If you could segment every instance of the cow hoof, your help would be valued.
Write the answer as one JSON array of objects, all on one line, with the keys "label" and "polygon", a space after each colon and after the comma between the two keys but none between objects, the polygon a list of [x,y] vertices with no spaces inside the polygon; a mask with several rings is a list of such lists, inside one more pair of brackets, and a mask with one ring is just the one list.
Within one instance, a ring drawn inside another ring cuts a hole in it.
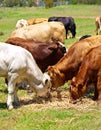
[{"label": "cow hoof", "polygon": [[97,102],[97,105],[100,106],[101,106],[101,102]]},{"label": "cow hoof", "polygon": [[69,103],[74,104],[78,103],[77,102],[77,100],[69,100]]},{"label": "cow hoof", "polygon": [[13,108],[12,104],[11,106],[8,106],[8,110],[12,110]]},{"label": "cow hoof", "polygon": [[101,107],[101,103],[97,103],[99,104],[97,105]]}]

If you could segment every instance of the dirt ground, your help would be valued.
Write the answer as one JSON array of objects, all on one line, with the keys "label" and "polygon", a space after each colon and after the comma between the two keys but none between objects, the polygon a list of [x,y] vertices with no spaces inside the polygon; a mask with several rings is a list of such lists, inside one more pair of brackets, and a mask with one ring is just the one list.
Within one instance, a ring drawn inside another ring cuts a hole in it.
[{"label": "dirt ground", "polygon": [[71,108],[81,110],[88,110],[93,109],[91,108],[97,105],[97,102],[95,101],[90,97],[89,98],[86,96],[85,96],[75,104],[69,103],[69,92],[70,91],[66,90],[61,92],[62,100],[59,100],[57,97],[57,93],[55,92],[52,93],[52,101],[46,101],[39,99],[36,98],[34,94],[27,95],[27,96],[22,98],[22,96],[20,102],[21,107],[26,107],[35,111],[49,109],[67,109]]}]

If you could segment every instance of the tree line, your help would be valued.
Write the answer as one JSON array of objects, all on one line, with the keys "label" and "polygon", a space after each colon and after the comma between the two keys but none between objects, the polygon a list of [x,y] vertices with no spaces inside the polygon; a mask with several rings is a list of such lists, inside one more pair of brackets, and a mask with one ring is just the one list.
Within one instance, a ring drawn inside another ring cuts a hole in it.
[{"label": "tree line", "polygon": [[30,7],[35,6],[39,7],[42,6],[46,8],[50,8],[54,6],[64,5],[69,4],[96,4],[101,5],[101,0],[0,0],[0,6],[7,7],[12,7],[16,6],[21,7],[26,6]]}]

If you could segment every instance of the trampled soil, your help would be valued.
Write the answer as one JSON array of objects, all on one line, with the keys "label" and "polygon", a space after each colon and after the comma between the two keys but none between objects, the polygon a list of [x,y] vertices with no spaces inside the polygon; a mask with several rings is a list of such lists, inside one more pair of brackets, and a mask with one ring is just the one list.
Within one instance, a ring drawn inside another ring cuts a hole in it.
[{"label": "trampled soil", "polygon": [[61,92],[62,100],[59,100],[57,97],[57,93],[55,92],[52,93],[52,101],[47,101],[36,98],[34,94],[28,95],[27,96],[23,98],[21,97],[20,103],[21,107],[26,107],[35,111],[49,109],[68,109],[70,108],[82,110],[86,109],[88,110],[93,108],[91,107],[97,106],[97,102],[92,99],[92,97],[89,97],[85,96],[75,104],[69,103],[69,92],[70,91],[66,90]]}]

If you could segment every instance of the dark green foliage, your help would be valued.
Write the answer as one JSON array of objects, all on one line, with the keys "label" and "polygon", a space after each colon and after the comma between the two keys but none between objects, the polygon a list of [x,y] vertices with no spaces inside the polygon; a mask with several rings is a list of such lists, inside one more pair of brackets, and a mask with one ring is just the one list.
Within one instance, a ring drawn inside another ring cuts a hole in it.
[{"label": "dark green foliage", "polygon": [[70,0],[72,4],[101,4],[101,0]]},{"label": "dark green foliage", "polygon": [[0,6],[10,7],[19,6],[19,7],[28,6],[28,7],[37,6],[37,7],[41,5],[42,5],[43,2],[43,7],[45,4],[45,8],[50,8],[54,6],[64,5],[69,4],[94,4],[101,5],[101,0],[0,0]]},{"label": "dark green foliage", "polygon": [[44,0],[45,6],[45,8],[49,8],[53,7],[53,0]]}]

